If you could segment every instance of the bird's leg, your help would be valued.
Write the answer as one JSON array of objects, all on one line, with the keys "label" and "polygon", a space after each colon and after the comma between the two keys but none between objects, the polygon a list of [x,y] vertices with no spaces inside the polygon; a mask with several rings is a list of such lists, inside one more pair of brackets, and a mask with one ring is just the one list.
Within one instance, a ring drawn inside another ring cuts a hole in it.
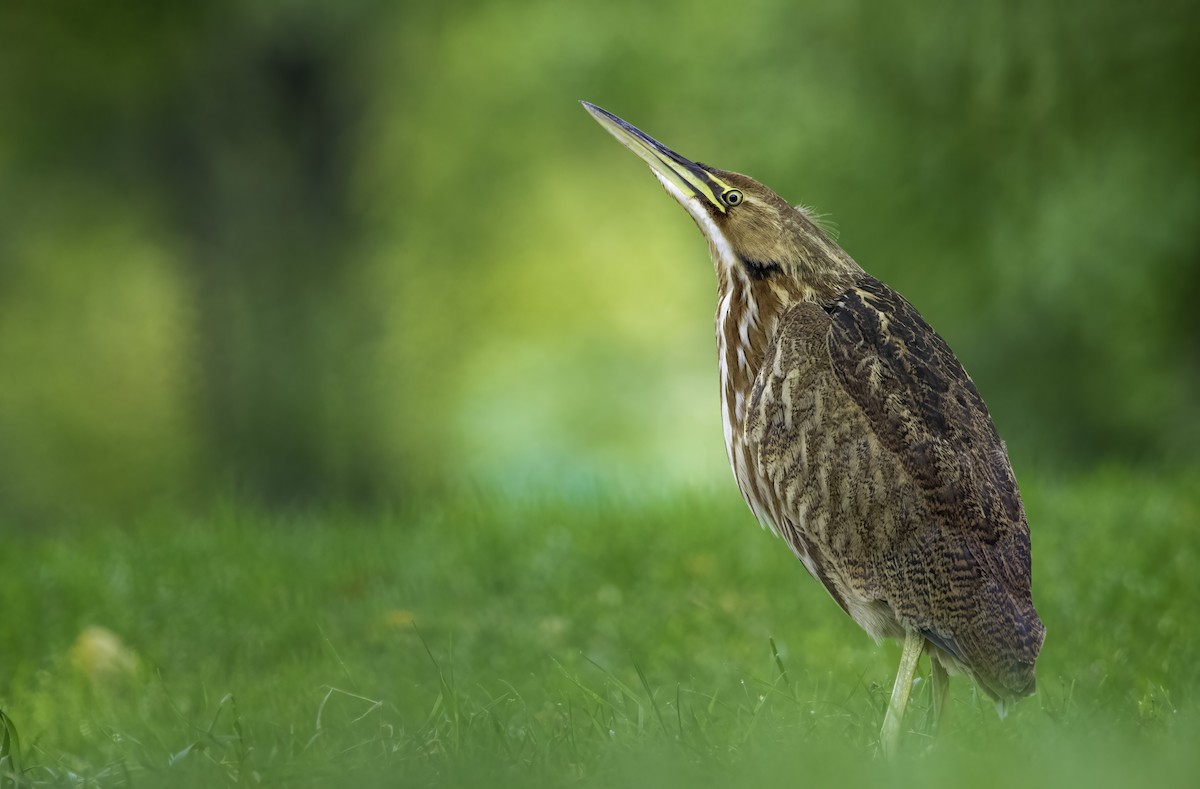
[{"label": "bird's leg", "polygon": [[930,653],[932,689],[932,723],[931,732],[936,733],[943,714],[948,693],[949,675],[936,656]]},{"label": "bird's leg", "polygon": [[901,725],[916,670],[925,641],[924,637],[913,630],[907,630],[899,668],[881,731],[880,738],[881,747],[885,758],[891,759],[897,751]]}]

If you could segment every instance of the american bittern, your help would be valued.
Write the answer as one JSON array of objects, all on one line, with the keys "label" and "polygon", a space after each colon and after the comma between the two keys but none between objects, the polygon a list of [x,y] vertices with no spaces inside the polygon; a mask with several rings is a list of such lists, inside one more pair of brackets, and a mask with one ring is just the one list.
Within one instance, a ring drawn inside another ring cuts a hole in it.
[{"label": "american bittern", "polygon": [[845,612],[877,641],[887,636],[905,639],[901,662],[879,739],[885,755],[894,753],[919,657],[924,648],[931,658],[934,723],[944,704],[949,672],[966,674],[1000,705],[1032,693],[1044,629],[1031,600],[1030,532],[1008,456],[977,389],[945,342],[899,294],[867,273],[801,210],[751,178],[687,160],[609,112],[584,102],[593,118],[648,165],[669,194],[687,210],[707,239],[718,282],[716,324],[724,437],[729,459],[744,499],[760,521],[781,537]]}]

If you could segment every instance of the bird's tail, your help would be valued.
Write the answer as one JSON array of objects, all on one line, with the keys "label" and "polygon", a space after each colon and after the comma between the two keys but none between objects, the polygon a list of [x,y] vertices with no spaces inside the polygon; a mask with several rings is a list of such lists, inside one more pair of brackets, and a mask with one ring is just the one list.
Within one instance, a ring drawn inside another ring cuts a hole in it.
[{"label": "bird's tail", "polygon": [[952,634],[924,629],[923,634],[943,665],[952,673],[967,674],[996,704],[1002,718],[1010,702],[1034,694],[1036,687],[1035,664],[1045,637],[1045,628],[1030,601],[1017,606],[1005,605],[1002,614],[982,618],[983,625]]},{"label": "bird's tail", "polygon": [[997,703],[1004,703],[1032,695],[1036,689],[1035,663],[1045,638],[1045,628],[1031,602],[1027,601],[1009,612],[999,632],[993,631],[986,634],[985,642],[989,647],[982,658],[973,662],[972,669],[979,684]]}]

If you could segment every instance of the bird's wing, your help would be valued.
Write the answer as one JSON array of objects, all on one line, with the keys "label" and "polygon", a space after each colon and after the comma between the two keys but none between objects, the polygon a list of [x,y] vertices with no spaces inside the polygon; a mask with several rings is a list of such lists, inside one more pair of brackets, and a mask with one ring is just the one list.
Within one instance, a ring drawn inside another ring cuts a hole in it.
[{"label": "bird's wing", "polygon": [[752,393],[744,434],[773,501],[776,522],[816,574],[849,613],[873,635],[894,635],[896,627],[917,628],[970,671],[994,695],[1019,694],[1025,673],[1032,683],[1032,665],[1044,632],[1030,601],[1029,533],[1017,488],[1005,451],[979,393],[947,345],[906,300],[873,278],[865,277],[827,309],[808,303],[791,308],[782,320]]},{"label": "bird's wing", "polygon": [[1028,528],[1015,479],[1007,455],[982,398],[950,348],[906,300],[878,280],[868,277],[843,294],[830,310],[831,326],[827,344],[832,368],[845,393],[860,407],[874,435],[895,457],[919,491],[934,520],[944,530],[956,535],[978,562],[991,568],[1010,586],[1028,589],[1030,572]]}]

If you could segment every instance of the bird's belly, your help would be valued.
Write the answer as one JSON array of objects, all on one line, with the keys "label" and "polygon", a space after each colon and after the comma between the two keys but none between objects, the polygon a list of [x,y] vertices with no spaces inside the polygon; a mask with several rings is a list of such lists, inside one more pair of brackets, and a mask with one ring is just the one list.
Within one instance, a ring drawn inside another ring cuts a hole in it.
[{"label": "bird's belly", "polygon": [[874,639],[902,636],[904,631],[880,586],[879,553],[907,528],[900,522],[919,516],[918,507],[895,503],[906,498],[902,473],[889,452],[869,435],[839,427],[848,422],[834,413],[834,403],[822,402],[820,392],[797,385],[788,392],[793,419],[760,426],[749,424],[730,431],[729,454],[742,495],[761,522],[783,537],[811,575],[818,580],[851,618]]}]

